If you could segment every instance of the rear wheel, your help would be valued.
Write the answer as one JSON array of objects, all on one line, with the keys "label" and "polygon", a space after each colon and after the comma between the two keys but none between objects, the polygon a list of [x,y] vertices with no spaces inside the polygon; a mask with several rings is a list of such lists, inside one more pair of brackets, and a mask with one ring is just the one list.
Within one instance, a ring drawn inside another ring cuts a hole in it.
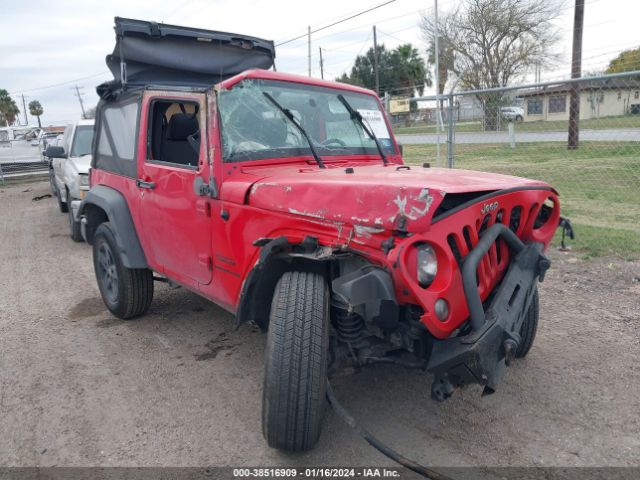
[{"label": "rear wheel", "polygon": [[271,310],[267,343],[263,395],[262,418],[263,435],[271,447],[289,451],[303,451],[312,448],[318,440],[326,402],[325,397],[326,388],[329,335],[329,301],[327,284],[320,274],[294,271],[283,274],[275,289]]},{"label": "rear wheel", "polygon": [[129,319],[146,313],[152,301],[154,288],[152,271],[148,269],[131,269],[124,266],[120,255],[112,228],[108,221],[99,225],[94,236],[93,251],[93,261],[97,281],[101,295],[106,306],[115,316],[124,319]]},{"label": "rear wheel", "polygon": [[516,358],[522,358],[526,356],[530,349],[534,341],[536,334],[538,325],[539,313],[539,295],[536,287],[531,303],[521,327],[520,334],[522,340],[515,354]]}]

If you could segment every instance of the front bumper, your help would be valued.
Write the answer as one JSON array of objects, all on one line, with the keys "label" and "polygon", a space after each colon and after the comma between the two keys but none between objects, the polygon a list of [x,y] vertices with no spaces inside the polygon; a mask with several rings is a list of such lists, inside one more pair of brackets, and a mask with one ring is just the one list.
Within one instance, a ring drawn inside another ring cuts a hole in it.
[{"label": "front bumper", "polygon": [[[522,340],[520,336],[521,327],[534,295],[538,280],[542,281],[551,262],[542,254],[543,244],[534,242],[525,245],[511,230],[501,224],[495,224],[486,231],[476,246],[462,261],[462,272],[464,291],[470,314],[471,332],[466,335],[435,341],[427,368],[435,376],[432,388],[432,398],[441,401],[449,397],[458,385],[477,383],[485,387],[484,393],[493,393]],[[502,237],[514,253],[504,278],[489,300],[489,306],[485,312],[477,288],[476,272],[478,264],[498,237]]]}]

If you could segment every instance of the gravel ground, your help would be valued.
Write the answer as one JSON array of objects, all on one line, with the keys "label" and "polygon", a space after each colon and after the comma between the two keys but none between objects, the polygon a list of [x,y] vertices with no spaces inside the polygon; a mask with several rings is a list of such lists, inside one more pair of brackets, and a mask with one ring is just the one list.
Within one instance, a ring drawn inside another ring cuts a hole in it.
[{"label": "gravel ground", "polygon": [[[48,183],[42,182],[0,188],[0,433],[0,466],[41,466],[364,465],[392,465],[329,411],[320,443],[312,452],[289,456],[267,448],[261,434],[261,386],[265,335],[248,325],[235,332],[231,315],[186,290],[159,285],[149,314],[137,321],[120,321],[109,315],[100,299],[93,272],[90,246],[70,241],[66,215],[59,212],[53,199],[31,200],[48,192]],[[640,263],[607,259],[583,260],[576,255],[551,252],[553,265],[541,289],[541,323],[536,342],[528,357],[511,367],[496,394],[481,398],[479,387],[467,387],[441,405],[430,400],[430,375],[383,364],[335,381],[336,394],[366,427],[413,460],[439,466],[640,466],[640,368]]]}]

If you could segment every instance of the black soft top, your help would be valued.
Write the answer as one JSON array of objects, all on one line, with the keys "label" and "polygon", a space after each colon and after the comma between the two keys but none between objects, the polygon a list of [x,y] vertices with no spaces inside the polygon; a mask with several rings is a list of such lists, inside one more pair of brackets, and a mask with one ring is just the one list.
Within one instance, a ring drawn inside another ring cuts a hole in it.
[{"label": "black soft top", "polygon": [[244,35],[177,26],[160,23],[115,17],[116,44],[112,54],[106,56],[106,63],[114,77],[114,81],[98,86],[98,94],[105,100],[112,98],[124,89],[139,88],[151,85],[197,88],[207,87],[246,70],[254,68],[270,69],[273,65],[275,56],[275,48],[272,41]]}]

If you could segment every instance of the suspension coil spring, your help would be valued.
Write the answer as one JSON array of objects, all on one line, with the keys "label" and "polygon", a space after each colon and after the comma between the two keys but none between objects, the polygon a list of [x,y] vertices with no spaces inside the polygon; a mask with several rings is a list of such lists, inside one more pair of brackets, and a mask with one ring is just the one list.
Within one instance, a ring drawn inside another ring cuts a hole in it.
[{"label": "suspension coil spring", "polygon": [[336,315],[336,324],[335,324],[339,340],[348,344],[356,344],[363,338],[364,324],[364,320],[359,315],[343,310],[339,310]]}]

